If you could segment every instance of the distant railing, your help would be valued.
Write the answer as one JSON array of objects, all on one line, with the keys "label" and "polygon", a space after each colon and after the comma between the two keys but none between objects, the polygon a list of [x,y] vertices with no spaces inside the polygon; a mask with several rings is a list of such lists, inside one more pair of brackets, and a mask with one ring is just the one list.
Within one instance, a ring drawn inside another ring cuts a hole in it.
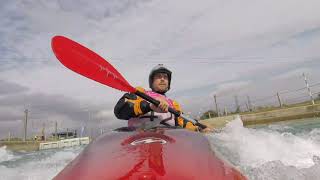
[{"label": "distant railing", "polygon": [[40,143],[39,148],[39,150],[52,149],[59,148],[70,147],[74,146],[85,145],[89,144],[90,140],[89,137],[83,137],[81,138],[64,139],[64,140],[50,142]]}]

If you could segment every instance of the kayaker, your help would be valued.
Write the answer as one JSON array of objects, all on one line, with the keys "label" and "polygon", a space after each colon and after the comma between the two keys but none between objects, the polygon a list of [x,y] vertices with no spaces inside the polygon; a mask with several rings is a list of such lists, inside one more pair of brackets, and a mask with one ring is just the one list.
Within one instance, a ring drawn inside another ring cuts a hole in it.
[{"label": "kayaker", "polygon": [[[197,131],[201,130],[199,127],[185,120],[180,117],[176,117],[168,111],[169,106],[180,112],[181,112],[181,108],[178,102],[167,97],[165,93],[170,89],[172,72],[162,64],[159,64],[152,69],[149,75],[149,87],[152,89],[149,91],[139,87],[137,89],[158,100],[160,103],[158,107],[150,103],[136,95],[131,93],[127,93],[123,95],[117,103],[114,109],[114,113],[117,118],[120,119],[128,120],[128,127],[139,127],[152,123],[156,125],[160,123],[165,125],[172,126],[179,126],[190,130]],[[209,127],[202,130],[202,131],[206,132],[210,131]]]}]

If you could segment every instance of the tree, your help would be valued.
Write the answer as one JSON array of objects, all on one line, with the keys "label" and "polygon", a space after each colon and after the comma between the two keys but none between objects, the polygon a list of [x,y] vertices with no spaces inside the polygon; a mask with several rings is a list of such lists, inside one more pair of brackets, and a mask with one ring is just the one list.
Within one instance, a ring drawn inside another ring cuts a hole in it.
[{"label": "tree", "polygon": [[200,119],[202,120],[207,119],[209,119],[211,116],[211,118],[215,117],[219,117],[218,116],[217,112],[213,111],[214,110],[210,110],[208,111],[207,111],[201,115]]}]

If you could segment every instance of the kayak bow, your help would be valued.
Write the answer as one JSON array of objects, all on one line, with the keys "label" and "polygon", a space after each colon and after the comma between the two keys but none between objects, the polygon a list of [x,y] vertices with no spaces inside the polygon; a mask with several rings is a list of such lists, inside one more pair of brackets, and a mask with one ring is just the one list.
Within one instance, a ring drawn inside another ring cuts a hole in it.
[{"label": "kayak bow", "polygon": [[84,149],[83,152],[55,177],[54,180],[61,180],[74,179],[81,180],[104,179],[114,179],[123,180],[127,179],[162,180],[211,180],[215,179],[220,180],[245,180],[246,178],[237,170],[220,159],[213,153],[207,140],[202,134],[182,129],[168,128],[156,128],[151,130],[136,132],[138,131],[126,132],[113,132],[103,135]]}]

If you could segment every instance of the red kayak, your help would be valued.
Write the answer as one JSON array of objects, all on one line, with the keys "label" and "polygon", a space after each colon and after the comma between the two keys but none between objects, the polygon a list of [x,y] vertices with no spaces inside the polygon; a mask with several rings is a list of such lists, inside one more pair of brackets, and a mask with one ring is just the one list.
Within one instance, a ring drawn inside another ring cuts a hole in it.
[{"label": "red kayak", "polygon": [[[193,132],[183,129],[172,127],[159,127],[146,130],[134,130],[126,128],[117,129],[119,131],[106,134],[97,139],[87,146],[79,156],[74,160],[53,179],[58,180],[121,180],[131,179],[136,180],[212,180],[246,180],[246,178],[238,171],[217,157],[211,149],[208,141],[201,133]],[[139,91],[128,83],[120,73],[106,60],[91,50],[72,40],[62,36],[55,36],[52,40],[52,49],[58,60],[65,66],[71,70],[83,76],[115,89],[136,94],[154,105],[158,106],[160,102],[145,94]],[[181,117],[186,120],[191,122],[203,129],[207,127],[202,124],[169,107],[169,111],[177,117]]]},{"label": "red kayak", "polygon": [[124,180],[128,179],[139,180],[211,180],[244,180],[248,179],[238,171],[217,157],[211,149],[208,140],[201,133],[193,132],[183,129],[159,127],[145,131],[131,131],[125,128],[116,132],[106,134],[100,137],[87,146],[79,156],[75,159],[53,179],[58,180],[68,180],[72,179],[83,180],[96,180],[100,179],[109,180]]}]

